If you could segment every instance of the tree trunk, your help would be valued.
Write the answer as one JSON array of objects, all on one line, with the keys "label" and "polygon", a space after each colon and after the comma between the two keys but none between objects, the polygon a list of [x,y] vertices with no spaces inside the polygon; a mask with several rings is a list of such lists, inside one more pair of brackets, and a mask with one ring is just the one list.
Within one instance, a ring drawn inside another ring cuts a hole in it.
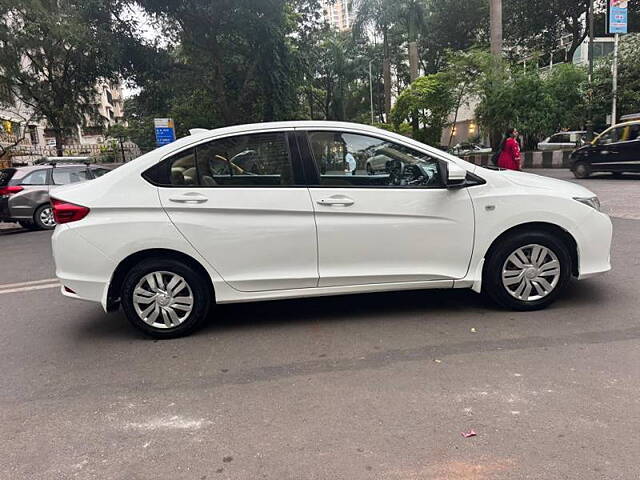
[{"label": "tree trunk", "polygon": [[383,34],[383,73],[385,114],[385,120],[388,124],[390,120],[391,106],[391,94],[392,90],[391,79],[391,65],[389,48],[386,29]]},{"label": "tree trunk", "polygon": [[55,136],[56,144],[56,154],[58,157],[62,157],[63,155],[64,138],[62,128],[58,127],[54,127]]},{"label": "tree trunk", "polygon": [[454,130],[457,122],[460,106],[461,108],[462,101],[464,97],[465,89],[466,85],[463,84],[459,93],[456,106],[453,123],[451,127],[450,138],[449,136],[448,147],[451,147],[452,140],[454,135]]},{"label": "tree trunk", "polygon": [[411,41],[408,46],[409,53],[410,75],[410,79],[412,83],[418,78],[419,72],[419,63],[417,41]]},{"label": "tree trunk", "polygon": [[499,58],[502,56],[503,44],[503,33],[502,10],[502,0],[490,0],[490,20],[491,42],[491,52],[494,57]]}]

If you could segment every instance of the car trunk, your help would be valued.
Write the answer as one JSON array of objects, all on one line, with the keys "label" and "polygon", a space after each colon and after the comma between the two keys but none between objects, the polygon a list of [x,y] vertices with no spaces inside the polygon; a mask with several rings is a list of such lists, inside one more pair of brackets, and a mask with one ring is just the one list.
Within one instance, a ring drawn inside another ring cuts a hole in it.
[{"label": "car trunk", "polygon": [[7,186],[11,185],[11,180],[16,172],[16,169],[12,168],[8,168],[6,169],[0,169],[0,220],[8,218],[10,216],[9,209],[9,194],[2,194],[2,189]]}]

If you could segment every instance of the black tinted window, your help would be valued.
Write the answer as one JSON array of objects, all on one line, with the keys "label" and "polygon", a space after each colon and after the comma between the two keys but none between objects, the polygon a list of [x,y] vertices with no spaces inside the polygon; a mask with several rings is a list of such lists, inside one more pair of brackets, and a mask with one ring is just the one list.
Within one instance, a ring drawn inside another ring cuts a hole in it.
[{"label": "black tinted window", "polygon": [[203,187],[246,186],[285,186],[295,184],[285,133],[266,133],[264,134],[242,135],[211,141],[175,155],[148,170],[143,176],[154,184],[166,186],[196,185]]},{"label": "black tinted window", "polygon": [[0,169],[0,187],[9,185],[9,182],[14,175],[16,171],[16,169],[12,168],[9,168],[5,169]]},{"label": "black tinted window", "polygon": [[213,141],[197,147],[197,161],[201,186],[285,186],[294,184],[292,164],[290,158],[284,133],[264,133],[266,134],[243,135]]}]

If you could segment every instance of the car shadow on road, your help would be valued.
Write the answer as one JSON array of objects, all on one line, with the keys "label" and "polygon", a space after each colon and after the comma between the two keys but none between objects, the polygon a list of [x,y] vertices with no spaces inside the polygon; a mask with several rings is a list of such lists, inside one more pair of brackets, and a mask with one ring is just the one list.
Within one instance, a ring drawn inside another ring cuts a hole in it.
[{"label": "car shadow on road", "polygon": [[[215,306],[204,326],[193,335],[203,336],[230,331],[269,329],[288,324],[298,325],[340,322],[362,322],[385,319],[401,323],[404,319],[427,318],[442,318],[449,313],[456,313],[461,320],[473,316],[488,319],[492,316],[529,315],[533,313],[519,313],[503,309],[493,303],[486,297],[465,289],[448,290],[420,290],[331,296],[220,305]],[[97,339],[117,341],[153,340],[134,329],[127,320],[122,310],[106,315],[100,309],[96,309],[94,314],[84,316],[77,333],[81,339]],[[603,302],[612,301],[611,293],[603,290],[602,283],[596,280],[577,281],[573,280],[558,301],[549,310],[584,308],[588,309]],[[545,315],[544,310],[532,314]]]}]

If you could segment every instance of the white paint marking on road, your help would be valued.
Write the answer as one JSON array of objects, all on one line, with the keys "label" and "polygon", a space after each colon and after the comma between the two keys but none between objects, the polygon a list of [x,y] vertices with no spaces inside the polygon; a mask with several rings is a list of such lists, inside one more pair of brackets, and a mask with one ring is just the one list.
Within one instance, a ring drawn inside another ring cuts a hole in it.
[{"label": "white paint marking on road", "polygon": [[44,279],[17,283],[5,284],[0,284],[0,290],[4,289],[35,285],[40,284],[47,283],[51,283],[58,282],[58,278],[50,278],[48,279]]},{"label": "white paint marking on road", "polygon": [[143,422],[128,422],[125,427],[133,429],[149,431],[158,430],[198,430],[207,425],[210,425],[212,422],[201,419],[191,419],[180,416],[174,416],[167,418],[156,418]]},{"label": "white paint marking on road", "polygon": [[55,283],[51,284],[37,285],[15,288],[9,289],[0,289],[0,295],[5,294],[13,293],[30,291],[35,290],[47,289],[56,288],[60,288],[60,283]]}]

